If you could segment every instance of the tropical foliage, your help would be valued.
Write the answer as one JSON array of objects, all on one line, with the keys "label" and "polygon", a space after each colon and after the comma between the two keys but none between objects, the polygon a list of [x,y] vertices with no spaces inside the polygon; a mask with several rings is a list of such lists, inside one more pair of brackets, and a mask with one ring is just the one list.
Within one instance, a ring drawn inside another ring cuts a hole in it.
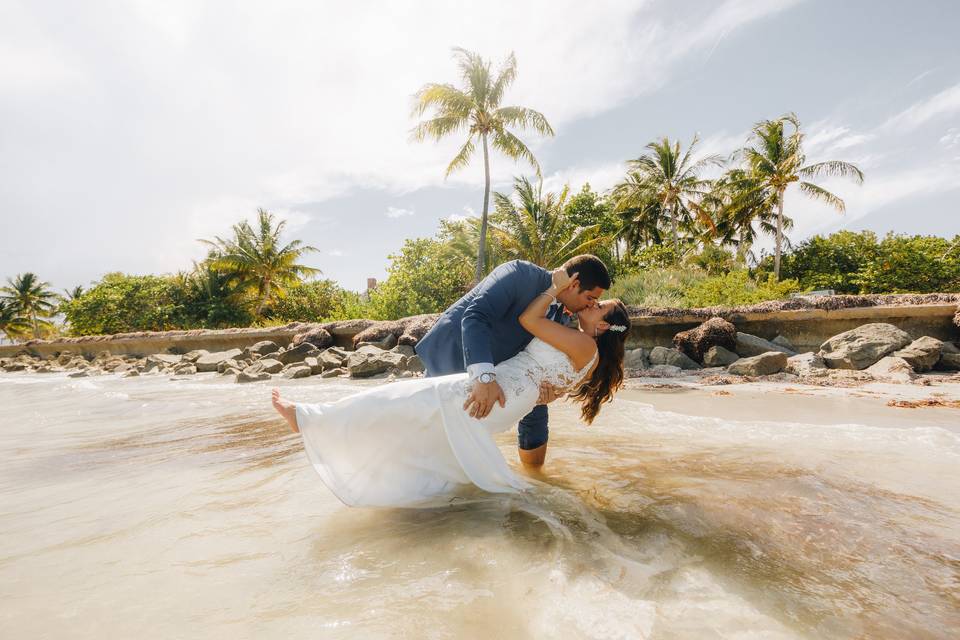
[{"label": "tropical foliage", "polygon": [[[58,295],[51,290],[49,283],[41,281],[34,273],[28,272],[7,280],[7,286],[0,288],[0,298],[9,309],[6,313],[15,315],[8,325],[14,333],[19,333],[17,327],[22,326],[23,322],[28,322],[34,338],[42,338],[43,332],[51,329],[52,325],[46,318],[53,316],[57,309]],[[5,328],[4,333],[10,335]]]},{"label": "tropical foliage", "polygon": [[477,54],[461,48],[454,48],[454,54],[460,71],[462,86],[458,87],[448,84],[431,83],[423,86],[415,95],[414,116],[420,118],[430,113],[428,119],[422,121],[412,130],[412,138],[417,141],[429,139],[440,140],[454,134],[466,134],[466,141],[446,168],[446,176],[468,165],[479,142],[483,155],[485,182],[483,203],[478,236],[475,279],[480,280],[489,264],[485,256],[490,194],[490,147],[515,160],[526,160],[540,176],[540,166],[530,149],[511,129],[532,129],[541,135],[552,136],[554,132],[548,121],[540,112],[521,106],[500,106],[506,90],[513,82],[517,74],[516,57],[511,53],[495,74],[490,63]]}]

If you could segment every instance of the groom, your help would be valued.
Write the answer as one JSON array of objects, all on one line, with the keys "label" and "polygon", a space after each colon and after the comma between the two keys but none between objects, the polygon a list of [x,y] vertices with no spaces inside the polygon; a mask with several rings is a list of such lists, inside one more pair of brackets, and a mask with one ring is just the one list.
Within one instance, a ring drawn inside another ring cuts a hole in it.
[{"label": "groom", "polygon": [[[471,385],[470,393],[464,406],[474,418],[485,418],[496,403],[505,404],[505,396],[496,379],[494,365],[514,356],[526,347],[533,337],[519,324],[519,316],[535,297],[551,286],[551,274],[546,269],[525,261],[515,260],[500,265],[458,301],[446,310],[415,348],[425,366],[427,376],[440,376],[467,371]],[[560,293],[547,315],[558,322],[563,322],[564,308],[573,314],[594,305],[611,283],[606,265],[594,255],[581,255],[570,259],[562,267],[570,274],[579,273],[579,286]],[[518,432],[519,457],[524,465],[538,467],[544,464],[548,435],[548,413],[546,404],[557,398],[552,388],[542,388],[538,405],[520,421]]]}]

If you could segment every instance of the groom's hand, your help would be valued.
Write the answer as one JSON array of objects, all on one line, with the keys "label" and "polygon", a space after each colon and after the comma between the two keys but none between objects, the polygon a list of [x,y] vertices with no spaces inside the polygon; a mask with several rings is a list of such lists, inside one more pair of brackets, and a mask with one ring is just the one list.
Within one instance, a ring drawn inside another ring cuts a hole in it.
[{"label": "groom's hand", "polygon": [[477,419],[485,418],[490,412],[496,402],[500,403],[501,407],[505,407],[505,395],[496,380],[488,383],[482,383],[478,382],[473,385],[469,395],[464,403],[463,408],[468,411],[470,416]]}]

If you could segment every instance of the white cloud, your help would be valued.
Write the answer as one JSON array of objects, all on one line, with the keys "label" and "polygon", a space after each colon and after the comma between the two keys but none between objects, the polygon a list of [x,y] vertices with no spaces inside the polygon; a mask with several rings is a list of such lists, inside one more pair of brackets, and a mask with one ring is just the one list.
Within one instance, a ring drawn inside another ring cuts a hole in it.
[{"label": "white cloud", "polygon": [[400,208],[392,206],[388,207],[385,215],[390,218],[399,218],[414,215],[414,211],[410,209]]},{"label": "white cloud", "polygon": [[882,130],[906,133],[914,130],[933,119],[960,112],[960,84],[957,84],[911,106],[890,118],[881,126]]},{"label": "white cloud", "polygon": [[939,139],[940,144],[947,149],[953,149],[960,146],[960,128],[956,127],[952,127],[947,130],[946,134]]}]

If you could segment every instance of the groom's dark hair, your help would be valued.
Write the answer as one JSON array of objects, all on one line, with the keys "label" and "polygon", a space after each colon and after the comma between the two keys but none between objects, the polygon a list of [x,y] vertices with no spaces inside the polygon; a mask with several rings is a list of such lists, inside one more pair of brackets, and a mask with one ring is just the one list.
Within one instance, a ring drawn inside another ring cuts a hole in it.
[{"label": "groom's dark hair", "polygon": [[611,281],[606,265],[598,258],[590,254],[582,254],[569,259],[564,263],[563,267],[569,275],[579,273],[579,287],[581,292],[599,287],[607,291],[610,287]]}]

